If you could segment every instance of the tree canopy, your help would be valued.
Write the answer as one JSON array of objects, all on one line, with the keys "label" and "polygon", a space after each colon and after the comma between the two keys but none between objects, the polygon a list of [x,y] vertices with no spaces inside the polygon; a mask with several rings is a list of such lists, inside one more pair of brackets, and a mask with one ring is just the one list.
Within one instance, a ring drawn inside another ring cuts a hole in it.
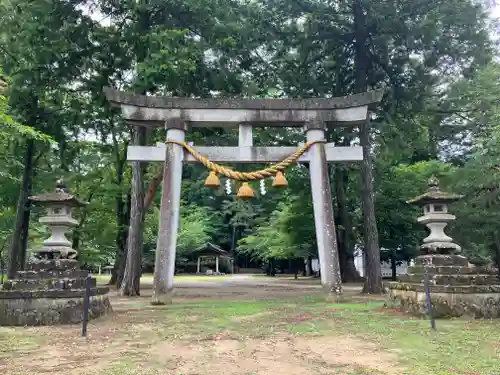
[{"label": "tree canopy", "polygon": [[[383,103],[374,112],[367,140],[355,129],[339,127],[328,130],[329,141],[348,146],[368,141],[373,160],[373,187],[367,190],[362,182],[367,170],[356,164],[330,166],[330,175],[343,279],[350,281],[357,277],[353,261],[354,249],[364,248],[363,195],[372,195],[382,260],[395,255],[399,261],[413,257],[424,232],[416,222],[418,211],[404,202],[424,191],[431,174],[440,178],[443,188],[466,196],[452,208],[457,217],[452,234],[468,255],[500,261],[500,240],[495,227],[499,216],[500,148],[500,65],[495,60],[499,51],[490,35],[497,24],[488,18],[488,3],[469,0],[326,1],[306,0],[300,2],[211,0],[141,1],[78,0],[46,0],[34,2],[0,0],[0,242],[2,259],[15,259],[9,273],[24,264],[27,249],[37,246],[47,233],[35,219],[42,213],[28,202],[28,195],[54,189],[56,178],[64,178],[71,191],[91,203],[76,214],[79,224],[71,238],[86,266],[114,265],[114,281],[119,283],[131,246],[139,246],[143,262],[151,264],[156,244],[162,166],[151,164],[139,167],[126,162],[126,149],[129,144],[154,144],[164,139],[162,130],[144,131],[124,122],[104,98],[103,85],[144,94],[201,98],[230,96],[292,98],[344,96],[365,89],[384,89]],[[259,263],[317,256],[308,167],[295,167],[286,172],[290,187],[285,191],[272,190],[267,180],[268,193],[249,202],[236,201],[234,184],[232,194],[202,188],[207,171],[198,165],[184,165],[181,221],[178,244],[179,262],[208,240],[235,254],[238,263]],[[296,145],[305,138],[298,130],[265,128],[255,132],[255,145]],[[190,130],[188,139],[203,145],[235,145],[239,136],[234,130],[214,129]],[[128,231],[138,222],[143,222],[143,238],[131,245]],[[142,185],[150,202],[137,212],[132,207],[142,195],[134,195]],[[233,164],[232,168],[245,169],[250,167]]]}]

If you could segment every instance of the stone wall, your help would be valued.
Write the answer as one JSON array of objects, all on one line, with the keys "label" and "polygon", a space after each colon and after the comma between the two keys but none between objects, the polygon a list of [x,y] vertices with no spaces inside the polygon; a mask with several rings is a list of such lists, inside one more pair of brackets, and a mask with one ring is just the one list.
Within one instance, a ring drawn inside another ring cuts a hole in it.
[{"label": "stone wall", "polygon": [[[36,298],[28,299],[20,298],[14,299],[10,298],[0,299],[0,326],[30,326],[45,325],[68,324],[77,324],[83,322],[83,298]],[[90,297],[89,313],[89,320],[108,314],[112,311],[111,305],[108,296],[104,295],[100,295]]]},{"label": "stone wall", "polygon": [[[432,313],[435,318],[450,318],[455,317],[474,318],[500,318],[500,294],[495,292],[489,293],[465,293],[433,292],[431,295]],[[389,290],[389,306],[398,308],[415,315],[427,315],[426,298],[425,290],[407,290],[394,288]]]}]

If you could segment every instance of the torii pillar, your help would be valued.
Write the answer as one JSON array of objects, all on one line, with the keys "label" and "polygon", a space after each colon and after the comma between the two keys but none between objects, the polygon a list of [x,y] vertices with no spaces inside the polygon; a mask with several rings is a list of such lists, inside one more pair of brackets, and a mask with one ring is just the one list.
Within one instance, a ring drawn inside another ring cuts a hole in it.
[{"label": "torii pillar", "polygon": [[[173,276],[175,272],[175,260],[178,228],[180,219],[180,206],[182,175],[183,154],[184,152],[183,147],[177,144],[169,143],[166,147],[160,212],[156,251],[155,256],[155,268],[153,284],[154,284],[152,304],[164,304],[171,301],[173,289]],[[178,119],[172,119],[166,121],[165,125],[167,130],[167,139],[180,142],[184,142],[187,127],[185,121]]]}]

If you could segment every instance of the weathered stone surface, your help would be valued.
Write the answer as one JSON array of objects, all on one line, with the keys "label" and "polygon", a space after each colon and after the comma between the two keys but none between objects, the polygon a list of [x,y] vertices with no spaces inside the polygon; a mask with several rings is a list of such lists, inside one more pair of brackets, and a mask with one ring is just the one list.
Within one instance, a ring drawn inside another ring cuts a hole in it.
[{"label": "weathered stone surface", "polygon": [[[69,324],[77,324],[83,322],[83,298],[33,298],[27,299],[23,298],[5,299],[0,299],[0,326],[31,326],[46,325]],[[89,319],[94,319],[112,312],[112,308],[109,301],[108,297],[104,295],[90,297]]]},{"label": "weathered stone surface", "polygon": [[[430,285],[429,288],[432,293],[471,294],[498,293],[500,293],[500,284],[493,285]],[[400,282],[389,282],[388,285],[389,290],[398,290],[411,291],[424,292],[425,288],[424,284],[419,284]]]},{"label": "weathered stone surface", "polygon": [[425,254],[460,254],[461,250],[460,246],[454,243],[448,242],[434,242],[430,243],[425,243],[420,246],[420,251]]},{"label": "weathered stone surface", "polygon": [[[83,306],[88,272],[81,270],[77,261],[69,259],[45,259],[31,262],[26,266],[27,270],[18,272],[17,279],[6,281],[0,291],[0,325],[24,325],[28,326],[79,323],[83,318]],[[108,297],[109,287],[96,287],[96,278],[91,278],[89,320],[106,314],[112,311]]]},{"label": "weathered stone surface", "polygon": [[[478,274],[487,274],[490,272],[488,267],[474,267],[452,266],[438,266],[433,265],[426,267],[429,275],[433,275],[437,274],[442,275],[455,275]],[[423,265],[416,265],[414,266],[409,266],[407,270],[408,274],[424,274],[425,270]]]},{"label": "weathered stone surface", "polygon": [[[66,259],[37,260],[27,265],[27,271],[21,271],[17,273],[18,279],[6,281],[0,291],[0,325],[19,325],[24,326],[80,323],[83,318],[83,306],[88,272],[79,269],[78,261]],[[106,314],[112,311],[109,299],[105,294],[110,290],[106,287],[96,287],[96,280],[91,278],[89,320]]]},{"label": "weathered stone surface", "polygon": [[326,98],[294,99],[256,99],[234,98],[197,99],[173,97],[160,97],[139,95],[128,92],[120,91],[105,86],[103,90],[108,100],[114,105],[126,104],[141,107],[157,108],[180,109],[232,109],[241,110],[245,109],[268,110],[292,110],[297,109],[324,110],[340,108],[348,108],[352,107],[376,104],[381,100],[384,91],[371,91],[344,97]]},{"label": "weathered stone surface", "polygon": [[[60,278],[58,279],[32,279],[10,280],[6,281],[3,286],[3,290],[47,290],[58,289],[62,290],[75,289],[85,289],[87,280],[84,278],[72,279],[74,278]],[[96,279],[92,277],[91,282],[91,287],[96,287]]]},{"label": "weathered stone surface", "polygon": [[44,271],[17,271],[16,275],[18,279],[33,279],[56,278],[86,278],[89,272],[85,270],[73,269],[61,271],[56,270]]},{"label": "weathered stone surface", "polygon": [[469,266],[469,261],[465,256],[457,255],[434,254],[432,255],[424,255],[418,256],[415,260],[416,265],[424,265],[429,264],[427,265],[442,266]]},{"label": "weathered stone surface", "polygon": [[50,259],[48,260],[44,259],[39,260],[35,260],[27,264],[26,269],[28,271],[65,271],[75,269],[79,269],[79,264],[77,260],[71,259]]},{"label": "weathered stone surface", "polygon": [[[85,293],[85,289],[67,290],[59,290],[36,290],[32,291],[0,290],[0,299],[29,299],[50,298],[54,299],[61,298],[76,298],[83,297]],[[109,291],[109,287],[97,287],[91,289],[90,294],[92,296],[106,295]]]},{"label": "weathered stone surface", "polygon": [[56,192],[29,198],[35,202],[47,206],[47,216],[41,217],[40,222],[48,225],[51,232],[51,237],[44,241],[44,248],[34,251],[37,260],[27,263],[25,271],[20,271],[16,273],[17,278],[6,281],[0,290],[0,325],[15,326],[28,326],[78,323],[83,320],[84,310],[83,308],[87,286],[89,287],[89,320],[106,314],[112,311],[108,297],[105,295],[110,289],[96,286],[96,278],[88,278],[88,272],[81,270],[78,261],[72,258],[77,252],[70,247],[71,243],[65,236],[65,231],[78,223],[71,216],[71,207],[76,206],[81,206],[86,203],[68,194],[62,181],[58,181]]},{"label": "weathered stone surface", "polygon": [[[432,313],[435,318],[441,318],[464,317],[476,319],[477,318],[500,318],[500,286],[496,286],[496,290],[488,293],[485,287],[483,293],[464,293],[447,291],[443,293],[435,291],[431,291],[431,297]],[[388,306],[400,309],[415,315],[425,315],[427,312],[425,291],[420,288],[414,288],[417,290],[397,288],[390,288]]]},{"label": "weathered stone surface", "polygon": [[[496,276],[487,274],[467,274],[453,275],[447,274],[443,275],[439,274],[429,275],[429,283],[432,285],[448,285],[452,286],[459,285],[489,285],[496,284],[498,281]],[[424,274],[406,274],[399,277],[400,281],[404,282],[415,283],[424,283]]]},{"label": "weathered stone surface", "polygon": [[431,301],[431,313],[436,318],[460,317],[483,318],[500,318],[500,279],[482,264],[472,265],[466,257],[459,254],[461,250],[460,246],[451,242],[452,238],[445,234],[444,230],[448,222],[455,220],[455,216],[448,213],[448,203],[461,199],[462,196],[446,193],[439,190],[439,181],[435,178],[430,178],[428,192],[407,202],[424,207],[424,216],[419,217],[418,221],[429,228],[430,233],[420,248],[420,255],[416,259],[416,265],[408,268],[408,274],[400,277],[400,282],[389,282],[389,305],[417,315],[428,314],[426,278]]},{"label": "weathered stone surface", "polygon": [[435,318],[463,317],[474,318],[500,318],[500,281],[496,275],[492,274],[488,267],[481,267],[470,265],[466,257],[458,255],[437,254],[431,255],[426,254],[416,258],[416,266],[408,267],[408,274],[400,277],[400,281],[389,283],[389,305],[413,314],[422,315],[427,313],[425,287],[424,283],[426,267],[429,279],[429,287],[432,304],[432,313]]},{"label": "weathered stone surface", "polygon": [[77,256],[77,251],[73,249],[69,246],[63,246],[57,245],[59,246],[45,246],[40,249],[32,250],[33,255],[40,259],[48,259],[58,257],[66,259],[73,259]]}]

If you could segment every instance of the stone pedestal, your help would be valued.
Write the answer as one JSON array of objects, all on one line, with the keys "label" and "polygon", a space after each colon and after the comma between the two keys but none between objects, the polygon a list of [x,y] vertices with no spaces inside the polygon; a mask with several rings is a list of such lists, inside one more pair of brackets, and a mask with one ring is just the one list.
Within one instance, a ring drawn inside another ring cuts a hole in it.
[{"label": "stone pedestal", "polygon": [[419,250],[421,255],[417,257],[415,266],[408,267],[408,274],[399,277],[399,281],[389,283],[389,305],[417,315],[423,315],[428,313],[425,282],[426,272],[428,277],[432,309],[432,314],[435,318],[458,317],[483,318],[500,318],[500,281],[496,274],[491,273],[488,268],[472,265],[466,257],[461,254],[461,247],[452,242],[452,238],[446,235],[444,230],[448,222],[455,220],[455,216],[448,213],[448,204],[463,197],[443,192],[439,190],[439,181],[433,177],[429,181],[429,191],[407,203],[423,207],[424,215],[418,218],[418,222],[426,225],[430,231],[429,237],[425,238]]},{"label": "stone pedestal", "polygon": [[396,307],[416,315],[423,315],[427,314],[426,297],[424,281],[426,267],[429,280],[432,309],[432,313],[435,318],[459,317],[482,318],[500,318],[500,280],[485,267],[470,265],[466,257],[459,255],[432,254],[417,257],[415,266],[408,267],[408,274],[400,276],[400,281],[389,283],[389,303],[392,307]]},{"label": "stone pedestal", "polygon": [[[5,282],[0,292],[0,325],[17,326],[31,326],[79,323],[83,321],[83,304],[86,288],[88,272],[80,269],[78,262],[74,259],[77,255],[77,251],[71,248],[71,243],[64,234],[79,223],[71,215],[73,207],[82,207],[88,204],[68,192],[62,181],[58,181],[55,192],[29,197],[30,201],[47,208],[47,215],[40,218],[40,223],[47,225],[51,233],[51,237],[44,241],[43,248],[32,251],[37,259],[26,266],[26,270],[17,272],[16,278]],[[110,289],[96,286],[96,280],[92,279],[90,298],[89,319],[96,318],[112,311],[110,303],[106,294]]]},{"label": "stone pedestal", "polygon": [[[5,282],[0,293],[0,326],[27,326],[69,324],[75,324],[83,322],[83,303],[88,271],[81,270],[76,260],[66,259],[51,259],[49,260],[37,260],[28,264],[25,271],[18,271],[16,279]],[[92,279],[89,315],[89,319],[96,318],[113,311],[106,293],[110,290],[106,287],[96,287],[96,280]]]}]

